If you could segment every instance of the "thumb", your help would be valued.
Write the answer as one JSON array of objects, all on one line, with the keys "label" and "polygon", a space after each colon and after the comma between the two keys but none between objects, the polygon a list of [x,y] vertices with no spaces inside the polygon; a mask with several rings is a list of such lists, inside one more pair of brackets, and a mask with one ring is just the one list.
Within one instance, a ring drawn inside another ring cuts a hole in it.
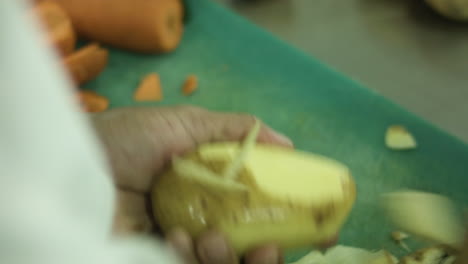
[{"label": "thumb", "polygon": [[[221,141],[235,141],[243,139],[249,132],[258,119],[254,116],[247,114],[238,114],[214,112],[206,111],[202,109],[189,107],[188,111],[193,113],[185,115],[189,118],[188,126],[190,127],[191,136],[197,144]],[[264,124],[260,120],[261,124],[261,128],[259,132],[258,139],[259,142],[287,147],[293,147],[292,141],[287,137]]]}]

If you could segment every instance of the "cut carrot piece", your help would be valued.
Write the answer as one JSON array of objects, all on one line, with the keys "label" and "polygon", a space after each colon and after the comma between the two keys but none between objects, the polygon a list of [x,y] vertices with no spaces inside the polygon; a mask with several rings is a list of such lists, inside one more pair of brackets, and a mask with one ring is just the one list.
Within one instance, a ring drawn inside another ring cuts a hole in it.
[{"label": "cut carrot piece", "polygon": [[155,73],[151,73],[144,77],[141,81],[139,85],[134,94],[134,99],[137,101],[158,101],[162,100],[163,96],[162,91],[159,75]]},{"label": "cut carrot piece", "polygon": [[183,94],[187,96],[193,93],[198,87],[198,79],[196,75],[193,74],[188,76],[183,85],[182,90]]},{"label": "cut carrot piece", "polygon": [[72,77],[76,84],[80,85],[97,77],[103,70],[107,64],[108,60],[108,51],[102,48],[97,44],[93,43],[88,45],[73,53],[65,58],[64,62]]},{"label": "cut carrot piece", "polygon": [[39,20],[43,23],[45,28],[48,41],[58,50],[60,54],[64,56],[70,54],[75,49],[76,39],[76,35],[74,29],[73,29],[71,20],[67,13],[58,4],[48,1],[40,1],[42,2],[37,2],[32,11],[38,16]]},{"label": "cut carrot piece", "polygon": [[78,92],[78,94],[80,102],[84,111],[93,113],[105,111],[108,107],[109,106],[109,102],[107,98],[96,93],[92,91],[87,91],[83,90]]}]

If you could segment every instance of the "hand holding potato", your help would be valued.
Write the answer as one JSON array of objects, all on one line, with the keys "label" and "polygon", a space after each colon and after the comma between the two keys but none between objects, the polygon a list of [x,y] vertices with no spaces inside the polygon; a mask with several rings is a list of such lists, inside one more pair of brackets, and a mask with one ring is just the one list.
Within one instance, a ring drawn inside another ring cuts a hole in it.
[{"label": "hand holding potato", "polygon": [[[116,218],[116,228],[121,232],[133,230],[142,231],[151,229],[151,220],[146,209],[146,196],[150,190],[154,181],[154,176],[161,172],[174,155],[182,154],[192,150],[201,143],[242,139],[248,132],[255,120],[252,116],[245,115],[213,113],[202,109],[191,107],[179,107],[175,108],[138,108],[118,109],[94,115],[92,121],[106,149],[114,174],[116,184],[119,189],[119,206]],[[177,229],[167,234],[168,241],[176,247],[187,263],[237,263],[238,259],[233,250],[227,243],[223,235],[213,230],[202,234],[196,238],[189,237],[185,230]],[[281,263],[282,259],[280,252],[275,245],[264,245],[250,251],[245,256],[247,263]],[[259,142],[269,143],[292,148],[292,141],[263,125],[258,136]]]},{"label": "hand holding potato", "polygon": [[462,251],[461,251],[456,263],[459,264],[468,264],[468,231],[466,231],[465,238],[464,247],[463,245]]}]

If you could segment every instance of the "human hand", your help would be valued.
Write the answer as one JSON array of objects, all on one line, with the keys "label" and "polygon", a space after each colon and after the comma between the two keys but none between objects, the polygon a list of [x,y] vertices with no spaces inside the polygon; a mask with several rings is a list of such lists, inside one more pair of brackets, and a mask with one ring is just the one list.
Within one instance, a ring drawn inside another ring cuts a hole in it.
[{"label": "human hand", "polygon": [[456,264],[468,264],[468,229],[466,229],[465,233],[465,237],[464,246],[462,247],[462,251],[461,251],[459,256],[458,257]]},{"label": "human hand", "polygon": [[[245,115],[216,113],[193,107],[176,107],[172,108],[120,108],[92,116],[93,124],[106,150],[118,189],[118,208],[115,220],[115,231],[119,233],[130,232],[144,232],[152,229],[152,220],[147,209],[147,195],[150,190],[155,178],[169,163],[173,156],[182,154],[195,149],[197,145],[208,142],[241,140],[248,132],[256,120],[253,116]],[[180,254],[187,263],[220,264],[233,264],[239,262],[233,250],[228,244],[222,234],[213,230],[209,231],[197,238],[191,238],[183,229],[178,229],[166,235],[167,240]],[[245,257],[245,262],[259,264],[263,263],[268,264],[282,263],[281,251],[274,245],[265,245],[248,252]],[[258,137],[258,141],[292,148],[292,142],[284,136],[263,125]]]}]

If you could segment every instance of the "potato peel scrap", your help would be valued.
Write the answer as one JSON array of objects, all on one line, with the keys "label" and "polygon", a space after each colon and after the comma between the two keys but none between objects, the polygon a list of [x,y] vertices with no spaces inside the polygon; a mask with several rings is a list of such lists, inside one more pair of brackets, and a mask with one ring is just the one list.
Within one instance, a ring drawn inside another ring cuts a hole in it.
[{"label": "potato peel scrap", "polygon": [[242,146],[237,155],[233,160],[230,165],[226,169],[223,178],[229,180],[234,181],[237,177],[248,156],[251,151],[255,145],[261,127],[260,123],[257,119],[255,123],[242,144]]},{"label": "potato peel scrap", "polygon": [[460,249],[463,241],[464,227],[452,201],[446,197],[435,194],[409,190],[390,193],[382,195],[382,204],[390,218],[399,228],[418,237],[440,244],[446,245],[456,249]]},{"label": "potato peel scrap", "polygon": [[242,144],[242,147],[222,175],[217,175],[205,167],[191,160],[176,158],[173,161],[173,168],[179,175],[216,188],[221,188],[226,190],[239,191],[246,191],[249,189],[244,185],[235,181],[249,153],[255,145],[261,126],[259,121],[257,119],[255,123]]},{"label": "potato peel scrap", "polygon": [[290,264],[324,264],[326,263],[325,256],[319,251],[313,251],[303,257],[299,260],[295,262],[289,263]]},{"label": "potato peel scrap", "polygon": [[415,139],[411,133],[404,127],[399,125],[393,125],[389,127],[388,126],[385,137],[385,143],[388,148],[396,150],[406,150],[413,149],[417,147],[417,144]]},{"label": "potato peel scrap", "polygon": [[402,258],[400,262],[402,264],[451,264],[455,263],[456,257],[448,254],[448,253],[444,248],[440,247],[432,247],[419,250],[409,255]]},{"label": "potato peel scrap", "polygon": [[247,191],[248,189],[246,186],[237,182],[223,178],[201,165],[191,160],[186,159],[174,158],[173,161],[173,168],[177,174],[187,178],[195,181],[199,183],[207,185],[216,189],[220,189],[232,191]]},{"label": "potato peel scrap", "polygon": [[332,248],[331,248],[324,254],[318,251],[313,251],[296,262],[289,264],[394,264],[398,263],[398,259],[389,253],[388,251],[382,250],[374,252],[359,248],[338,245]]},{"label": "potato peel scrap", "polygon": [[391,233],[391,236],[394,241],[404,249],[408,251],[409,252],[411,251],[407,244],[402,240],[409,238],[409,235],[403,232],[399,231],[395,231]]}]

